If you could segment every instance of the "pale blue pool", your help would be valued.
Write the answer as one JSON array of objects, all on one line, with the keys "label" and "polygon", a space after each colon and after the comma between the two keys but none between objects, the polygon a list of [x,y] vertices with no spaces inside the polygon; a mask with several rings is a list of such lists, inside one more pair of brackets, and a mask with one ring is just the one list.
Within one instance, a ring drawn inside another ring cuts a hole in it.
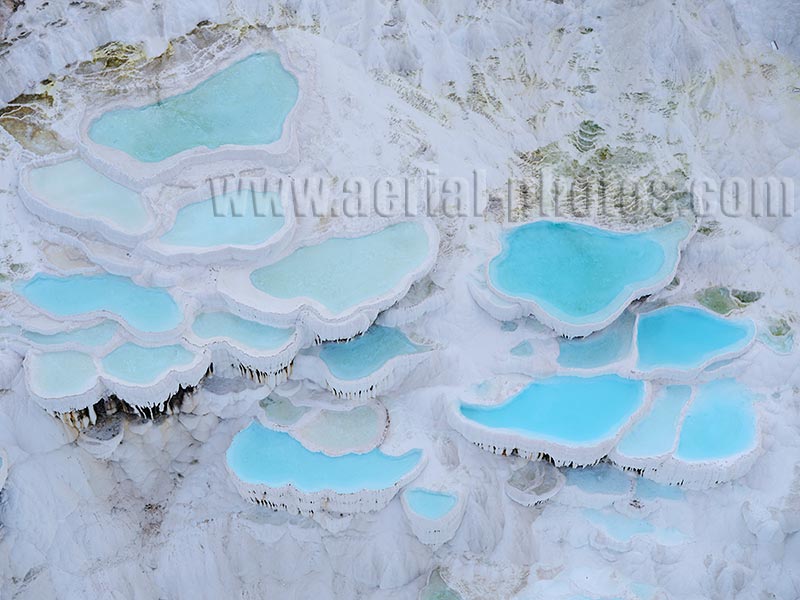
[{"label": "pale blue pool", "polygon": [[143,162],[157,162],[194,147],[216,148],[226,144],[249,145],[269,144],[281,138],[285,120],[297,101],[299,89],[297,79],[283,67],[277,53],[257,53],[219,72],[185,93],[168,98],[144,107],[119,109],[107,112],[90,124],[89,135],[96,143],[116,148]]},{"label": "pale blue pool", "polygon": [[462,600],[461,596],[446,584],[439,573],[439,569],[435,569],[429,576],[427,584],[420,592],[418,600]]},{"label": "pale blue pool", "polygon": [[415,344],[408,339],[403,332],[395,328],[373,325],[365,333],[346,342],[334,342],[322,344],[319,355],[334,376],[343,379],[350,380],[359,379],[373,373],[394,357],[425,351],[424,347]]},{"label": "pale blue pool", "polygon": [[192,352],[179,345],[172,345],[153,347],[145,347],[132,343],[125,343],[104,357],[101,362],[104,371],[109,375],[122,381],[137,384],[147,384],[155,381],[174,368],[190,364],[194,360],[195,356]]},{"label": "pale blue pool", "polygon": [[668,545],[679,544],[685,537],[679,530],[672,528],[657,528],[647,520],[628,517],[612,510],[584,509],[584,515],[587,520],[595,525],[611,538],[626,542],[640,535],[651,535],[660,543]]},{"label": "pale blue pool", "polygon": [[614,436],[617,432],[645,402],[645,387],[642,381],[629,380],[615,375],[601,375],[585,378],[566,376],[557,376],[535,381],[501,405],[495,406],[462,405],[460,410],[464,417],[489,428],[511,431],[539,439],[577,446],[591,444]]},{"label": "pale blue pool", "polygon": [[242,318],[227,312],[209,312],[198,314],[191,328],[195,334],[204,339],[217,339],[228,338],[254,350],[273,350],[281,348],[289,341],[293,334],[294,330],[290,328],[277,328]]},{"label": "pale blue pool", "polygon": [[730,458],[747,451],[755,446],[757,435],[757,422],[752,393],[733,379],[724,379],[705,384],[697,389],[695,398],[689,408],[682,427],[675,457],[685,461],[700,461]]},{"label": "pale blue pool", "polygon": [[668,306],[648,313],[640,314],[636,339],[638,354],[637,368],[641,371],[646,372],[658,369],[689,370],[698,368],[720,356],[743,351],[753,340],[755,333],[754,324],[748,320],[727,319],[705,310],[686,306]]},{"label": "pale blue pool", "polygon": [[651,523],[645,520],[630,518],[610,510],[584,509],[584,515],[587,520],[599,527],[612,537],[622,541],[627,541],[637,535],[653,533],[656,529]]},{"label": "pale blue pool", "polygon": [[451,494],[439,492],[423,488],[416,487],[409,489],[404,492],[404,497],[410,509],[415,513],[429,520],[436,520],[440,519],[450,512],[456,505],[457,501],[457,497]]},{"label": "pale blue pool", "polygon": [[319,452],[310,451],[288,433],[272,430],[255,422],[234,436],[226,455],[228,465],[242,481],[276,487],[290,484],[304,492],[315,492],[329,489],[339,493],[354,493],[363,490],[382,490],[393,486],[417,468],[422,456],[421,450],[413,450],[399,456],[386,455],[377,448],[365,454],[348,454],[332,457]]},{"label": "pale blue pool", "polygon": [[388,293],[413,272],[422,267],[429,253],[430,238],[420,222],[409,221],[392,225],[382,230],[365,236],[353,238],[333,238],[316,245],[300,248],[278,262],[256,270],[251,275],[251,281],[256,288],[274,297],[286,299],[307,298],[318,302],[333,313],[340,313]]},{"label": "pale blue pool", "polygon": [[639,478],[636,482],[635,496],[643,500],[653,500],[662,499],[676,501],[680,501],[685,499],[685,492],[679,487],[660,484],[645,478]]},{"label": "pale blue pool", "polygon": [[83,218],[93,218],[108,221],[116,228],[127,233],[134,234],[143,232],[149,224],[149,215],[139,194],[106,177],[92,168],[85,162],[76,158],[52,165],[35,168],[30,171],[29,177],[30,191],[38,198],[56,210]]},{"label": "pale blue pool", "polygon": [[629,355],[632,347],[635,316],[629,312],[625,312],[621,316],[605,329],[595,332],[585,337],[569,339],[561,337],[558,339],[559,347],[558,364],[563,367],[577,369],[593,369],[606,366],[621,360]]},{"label": "pale blue pool", "polygon": [[26,367],[31,387],[39,396],[47,398],[56,398],[74,395],[88,391],[96,382],[97,370],[94,360],[90,355],[76,351],[59,351],[31,355],[26,361]]},{"label": "pale blue pool", "polygon": [[514,356],[522,358],[532,356],[534,351],[533,350],[533,346],[529,340],[524,340],[516,345],[510,349],[510,353]]},{"label": "pale blue pool", "polygon": [[691,388],[687,386],[679,386],[675,385],[663,388],[655,397],[652,405],[647,414],[633,426],[623,437],[617,447],[618,452],[629,457],[653,457],[663,455],[672,451],[675,444],[681,412],[691,397]]},{"label": "pale blue pool", "polygon": [[619,469],[604,463],[592,467],[565,470],[566,486],[576,486],[588,494],[621,495],[627,494],[631,488],[631,478]]},{"label": "pale blue pool", "polygon": [[53,345],[74,344],[87,347],[97,347],[102,346],[110,342],[119,329],[119,325],[115,322],[110,320],[105,320],[96,325],[84,328],[50,334],[46,334],[30,331],[24,331],[23,335],[32,342],[41,345]]},{"label": "pale blue pool", "polygon": [[160,237],[160,241],[166,245],[196,248],[222,246],[235,246],[240,247],[257,246],[265,243],[280,230],[285,221],[279,197],[273,193],[245,191],[229,193],[185,206],[178,211],[172,228]]},{"label": "pale blue pool", "polygon": [[16,291],[26,298],[30,303],[54,315],[65,317],[83,315],[97,311],[104,310],[117,315],[133,327],[145,332],[169,331],[182,323],[183,314],[170,294],[163,288],[149,288],[137,285],[129,278],[109,274],[95,275],[75,275],[60,277],[40,273],[27,281],[15,286]]},{"label": "pale blue pool", "polygon": [[690,233],[687,223],[677,222],[645,233],[617,233],[581,224],[543,220],[519,226],[507,233],[504,239],[502,252],[489,263],[488,273],[491,284],[504,295],[535,302],[542,310],[563,323],[578,326],[602,322],[618,311],[642,289],[655,285],[671,274],[678,262],[680,242]]}]

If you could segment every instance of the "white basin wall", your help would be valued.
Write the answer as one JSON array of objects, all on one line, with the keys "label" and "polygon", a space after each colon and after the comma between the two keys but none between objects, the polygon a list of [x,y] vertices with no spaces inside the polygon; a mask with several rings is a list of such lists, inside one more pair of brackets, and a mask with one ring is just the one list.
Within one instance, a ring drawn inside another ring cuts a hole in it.
[{"label": "white basin wall", "polygon": [[454,537],[461,524],[466,508],[465,492],[454,493],[442,489],[442,493],[454,495],[457,503],[443,516],[437,519],[430,519],[415,512],[408,502],[405,492],[401,494],[401,501],[405,516],[413,533],[422,543],[436,548],[449,541]]}]

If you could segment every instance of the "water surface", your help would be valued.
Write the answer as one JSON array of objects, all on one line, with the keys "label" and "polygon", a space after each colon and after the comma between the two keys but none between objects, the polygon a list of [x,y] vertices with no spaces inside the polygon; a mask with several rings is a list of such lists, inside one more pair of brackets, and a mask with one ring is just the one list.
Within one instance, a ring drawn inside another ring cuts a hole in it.
[{"label": "water surface", "polygon": [[30,191],[39,199],[58,211],[84,218],[94,218],[110,222],[115,228],[130,234],[142,233],[148,227],[149,215],[141,198],[138,193],[104,176],[82,160],[77,158],[55,164],[32,169],[29,174]]},{"label": "water surface", "polygon": [[423,488],[416,487],[409,489],[404,492],[404,498],[413,512],[429,520],[436,520],[440,519],[450,512],[455,506],[457,502],[457,497],[448,493],[439,492]]},{"label": "water surface", "polygon": [[32,278],[15,286],[17,292],[24,296],[29,302],[53,315],[64,317],[84,315],[104,310],[117,315],[133,327],[144,332],[158,332],[171,330],[182,322],[183,314],[170,294],[164,288],[151,288],[138,285],[129,278],[110,274],[92,275],[74,275],[61,277],[40,273]]},{"label": "water surface", "polygon": [[428,255],[430,240],[424,227],[418,222],[409,221],[395,224],[375,233],[353,238],[331,238],[319,244],[300,248],[278,262],[256,270],[251,275],[251,281],[256,288],[272,296],[283,299],[306,298],[316,301],[332,312],[337,314],[389,293],[408,275],[422,267]]},{"label": "water surface", "polygon": [[144,107],[116,109],[105,113],[90,125],[89,135],[96,143],[116,148],[143,162],[157,162],[186,150],[197,147],[216,148],[226,144],[247,145],[268,144],[277,141],[282,135],[285,120],[297,101],[299,91],[297,79],[283,67],[277,53],[257,53],[215,74],[189,91]]},{"label": "water surface", "polygon": [[227,452],[227,463],[242,481],[278,487],[290,484],[304,492],[315,492],[329,489],[341,493],[353,493],[363,490],[381,490],[393,486],[416,468],[422,456],[421,451],[413,450],[399,456],[389,456],[377,449],[364,454],[348,454],[332,457],[319,452],[310,451],[288,433],[272,430],[254,422],[235,436]]},{"label": "water surface", "polygon": [[616,375],[602,375],[594,377],[557,376],[535,381],[500,406],[461,405],[461,412],[464,417],[486,427],[510,431],[534,438],[578,446],[591,444],[615,436],[617,432],[645,402],[645,387],[643,382],[625,379]]},{"label": "water surface", "polygon": [[362,378],[376,371],[391,359],[398,356],[420,352],[426,350],[408,339],[403,332],[396,328],[373,325],[365,333],[345,342],[332,342],[323,344],[320,353],[320,357],[326,364],[333,375],[341,379],[352,380]]},{"label": "water surface", "polygon": [[661,369],[668,369],[685,371],[694,369],[723,355],[744,351],[755,335],[755,327],[751,321],[743,319],[726,319],[706,310],[687,306],[669,306],[639,315],[636,341],[638,352],[637,368],[645,372]]}]

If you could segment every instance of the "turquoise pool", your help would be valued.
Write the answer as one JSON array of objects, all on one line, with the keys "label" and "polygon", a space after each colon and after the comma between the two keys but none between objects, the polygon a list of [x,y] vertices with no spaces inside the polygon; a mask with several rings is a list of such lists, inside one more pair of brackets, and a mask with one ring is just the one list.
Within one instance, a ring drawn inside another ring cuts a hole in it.
[{"label": "turquoise pool", "polygon": [[728,319],[716,315],[706,310],[687,306],[670,306],[639,315],[636,339],[638,352],[637,369],[644,372],[666,369],[688,371],[702,367],[722,356],[742,352],[748,347],[755,335],[755,327],[751,321]]},{"label": "turquoise pool", "polygon": [[105,373],[124,382],[142,385],[152,383],[174,368],[191,364],[195,358],[194,353],[179,345],[172,345],[153,347],[145,347],[132,343],[125,343],[111,352],[102,359],[102,366]]},{"label": "turquoise pool", "polygon": [[57,398],[79,394],[88,391],[96,383],[97,369],[94,360],[90,355],[76,351],[57,351],[55,352],[39,353],[31,355],[26,359],[26,368],[29,382],[32,390],[41,397],[48,398]]},{"label": "turquoise pool", "polygon": [[[235,246],[239,247],[258,246],[265,243],[279,231],[285,222],[285,218],[279,196],[273,193],[244,191],[230,193],[187,205],[180,209],[170,230],[160,237],[160,242],[169,246],[203,248],[221,246]],[[232,205],[237,208],[231,210]]]},{"label": "turquoise pool", "polygon": [[424,226],[420,222],[409,221],[395,224],[377,232],[354,238],[333,238],[316,245],[300,248],[278,262],[256,270],[251,275],[252,284],[264,293],[281,299],[307,298],[319,303],[332,312],[338,314],[388,293],[409,275],[423,266],[429,254],[431,241]]},{"label": "turquoise pool", "polygon": [[59,277],[41,273],[15,287],[16,291],[23,296],[32,304],[56,316],[67,317],[87,314],[102,310],[108,311],[125,320],[131,326],[144,332],[158,332],[171,330],[179,325],[183,318],[182,312],[168,292],[161,288],[149,288],[138,285],[128,278],[109,274],[95,275],[75,275]]},{"label": "turquoise pool", "polygon": [[631,478],[619,469],[606,464],[600,464],[595,466],[579,469],[569,469],[565,471],[566,481],[566,486],[575,486],[589,494],[618,495],[626,495],[631,489]]},{"label": "turquoise pool", "polygon": [[292,328],[277,328],[242,318],[227,312],[201,312],[195,319],[192,326],[192,330],[198,337],[208,340],[228,338],[248,348],[256,350],[275,350],[280,348],[290,340],[294,332]]},{"label": "turquoise pool", "polygon": [[592,444],[615,436],[617,432],[645,402],[645,386],[643,382],[626,379],[615,375],[601,375],[587,378],[567,376],[557,376],[535,381],[501,405],[495,406],[461,405],[461,414],[468,419],[489,428],[511,431],[530,437],[576,446]]},{"label": "turquoise pool", "polygon": [[31,331],[24,331],[22,335],[32,342],[41,345],[53,345],[74,344],[86,347],[97,347],[102,346],[108,343],[112,340],[119,329],[119,325],[115,322],[110,320],[105,320],[94,326],[49,334],[44,334]]},{"label": "turquoise pool", "polygon": [[489,262],[488,275],[491,285],[503,295],[532,302],[548,315],[566,325],[579,327],[601,324],[619,312],[643,290],[658,284],[671,275],[678,261],[680,244],[691,231],[686,223],[678,222],[644,233],[618,233],[582,224],[542,220],[516,227],[505,235],[502,252]]},{"label": "turquoise pool", "polygon": [[216,148],[227,144],[246,145],[270,144],[281,138],[286,118],[298,100],[299,90],[297,79],[282,66],[279,56],[274,53],[257,53],[226,68],[201,83],[191,90],[144,107],[119,109],[108,111],[90,124],[89,137],[98,144],[116,148],[143,162],[157,162],[186,150],[197,147]]},{"label": "turquoise pool", "polygon": [[347,454],[335,457],[308,450],[288,433],[272,430],[254,422],[235,436],[226,454],[228,465],[241,481],[275,487],[291,485],[306,493],[330,490],[340,493],[354,493],[364,490],[380,490],[392,487],[413,471],[418,465],[422,457],[421,450],[412,450],[400,456],[389,456],[377,449],[364,454]]},{"label": "turquoise pool", "polygon": [[655,396],[652,406],[646,415],[640,420],[623,436],[616,449],[620,454],[630,457],[651,457],[660,456],[671,452],[675,444],[681,412],[691,397],[691,388],[687,386],[679,386],[675,385],[665,387]]},{"label": "turquoise pool", "polygon": [[584,509],[584,517],[590,522],[604,530],[607,534],[616,539],[623,541],[627,541],[638,535],[649,534],[655,532],[655,527],[649,522],[645,520],[630,518],[610,510]]},{"label": "turquoise pool", "polygon": [[532,356],[534,352],[533,346],[529,340],[524,340],[510,349],[510,354],[516,357],[522,358]]},{"label": "turquoise pool", "polygon": [[685,493],[680,487],[661,484],[655,482],[649,479],[643,478],[638,478],[636,482],[635,496],[643,500],[662,500],[681,501],[685,499]]},{"label": "turquoise pool", "polygon": [[30,190],[36,197],[52,208],[61,212],[84,218],[92,218],[107,221],[117,229],[130,234],[142,233],[148,226],[150,218],[139,194],[115,182],[96,171],[83,161],[77,158],[47,166],[38,167],[31,170],[28,178]]},{"label": "turquoise pool", "polygon": [[752,393],[733,379],[725,379],[712,382],[699,387],[686,415],[681,431],[675,457],[685,461],[704,461],[730,458],[748,451],[757,443],[757,422]]},{"label": "turquoise pool", "polygon": [[438,492],[423,488],[416,487],[409,489],[404,492],[404,497],[410,509],[415,513],[429,520],[439,520],[451,511],[457,505],[457,497],[448,493]]},{"label": "turquoise pool", "polygon": [[679,544],[686,538],[679,530],[672,528],[657,528],[647,520],[628,517],[612,510],[584,509],[583,513],[586,519],[604,532],[607,536],[620,541],[627,542],[640,535],[651,535],[659,543],[667,545]]},{"label": "turquoise pool", "polygon": [[424,351],[424,347],[416,345],[407,338],[403,332],[395,328],[373,325],[365,333],[346,342],[334,342],[323,344],[320,350],[320,357],[325,363],[332,374],[341,379],[351,380],[363,378],[376,371],[391,359],[401,355],[412,354]]},{"label": "turquoise pool", "polygon": [[559,347],[558,363],[561,367],[576,369],[594,369],[610,365],[627,357],[630,353],[632,346],[635,321],[635,316],[629,312],[625,312],[608,327],[585,337],[570,339],[559,337],[558,341]]}]

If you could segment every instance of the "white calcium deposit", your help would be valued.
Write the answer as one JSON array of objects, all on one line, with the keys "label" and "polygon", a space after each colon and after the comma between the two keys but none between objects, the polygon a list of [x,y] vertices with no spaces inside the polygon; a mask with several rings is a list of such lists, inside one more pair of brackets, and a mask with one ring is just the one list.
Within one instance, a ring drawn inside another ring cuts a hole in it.
[{"label": "white calcium deposit", "polygon": [[[116,104],[143,104],[187,88],[234,60],[258,51],[277,51],[298,80],[302,91],[286,137],[269,147],[189,154],[148,169],[119,158],[91,163],[141,188],[156,221],[164,224],[208,176],[365,177],[470,176],[477,169],[486,187],[474,215],[452,218],[441,210],[430,216],[439,254],[387,295],[338,319],[303,308],[298,346],[356,336],[375,320],[436,344],[436,352],[379,398],[388,413],[387,447],[421,448],[427,460],[420,476],[428,487],[459,491],[464,516],[449,542],[428,547],[413,534],[394,489],[382,510],[316,520],[244,501],[224,459],[232,438],[263,411],[259,404],[277,381],[241,369],[290,370],[290,357],[257,356],[223,340],[215,342],[214,355],[227,358],[174,415],[152,419],[125,418],[101,431],[76,431],[41,408],[26,390],[20,346],[0,343],[0,474],[8,472],[0,496],[0,597],[27,600],[110,598],[417,599],[430,578],[465,600],[553,598],[795,600],[800,594],[800,353],[795,343],[777,353],[759,341],[721,370],[757,395],[760,451],[726,483],[693,489],[661,485],[605,464],[577,471],[561,467],[567,484],[541,504],[509,498],[506,482],[526,461],[481,450],[448,425],[448,413],[468,389],[500,374],[530,378],[557,374],[556,333],[489,293],[480,274],[498,246],[507,180],[533,177],[545,166],[572,177],[617,171],[629,177],[672,174],[685,179],[800,175],[800,5],[794,0],[508,0],[415,0],[345,3],[335,0],[126,0],[90,2],[0,0],[0,314],[0,330],[41,322],[42,316],[13,293],[13,285],[38,273],[91,273],[99,266],[143,285],[170,287],[186,311],[186,326],[200,310],[246,309],[244,318],[286,317],[278,326],[294,326],[296,306],[270,312],[249,289],[238,289],[233,267],[250,274],[249,255],[213,250],[224,266],[155,251],[135,236],[117,237],[107,228],[29,211],[23,175],[33,165],[99,151],[82,135],[88,116]],[[635,311],[696,301],[696,294],[714,285],[762,293],[734,311],[777,339],[790,339],[800,319],[800,216],[726,216],[712,200],[666,289],[632,305]],[[298,216],[291,243],[376,230],[371,218],[352,223]],[[623,223],[594,214],[563,215],[610,228],[636,229],[653,223]],[[527,340],[534,352],[510,359],[510,350]],[[193,343],[189,333],[172,334],[164,343]],[[798,205],[799,184],[788,204]]]}]

